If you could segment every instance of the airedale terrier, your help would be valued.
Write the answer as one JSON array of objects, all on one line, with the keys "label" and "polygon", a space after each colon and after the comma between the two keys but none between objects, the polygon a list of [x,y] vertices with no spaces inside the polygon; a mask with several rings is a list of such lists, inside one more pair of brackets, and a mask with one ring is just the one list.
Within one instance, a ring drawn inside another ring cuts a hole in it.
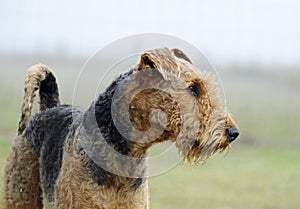
[{"label": "airedale terrier", "polygon": [[[5,170],[3,202],[4,209],[36,209],[49,208],[65,209],[69,208],[78,209],[92,208],[103,209],[118,209],[149,208],[147,174],[147,150],[154,144],[168,140],[175,143],[179,151],[187,162],[194,163],[205,160],[213,154],[227,148],[239,135],[237,127],[230,114],[226,109],[224,99],[219,94],[214,76],[207,72],[198,72],[190,58],[179,49],[162,48],[148,51],[141,55],[139,63],[128,72],[121,75],[86,110],[70,105],[60,105],[59,95],[55,77],[47,67],[41,64],[30,67],[25,83],[25,96],[17,136],[14,140]],[[31,118],[31,112],[36,90],[39,90],[40,102],[40,112]]]}]

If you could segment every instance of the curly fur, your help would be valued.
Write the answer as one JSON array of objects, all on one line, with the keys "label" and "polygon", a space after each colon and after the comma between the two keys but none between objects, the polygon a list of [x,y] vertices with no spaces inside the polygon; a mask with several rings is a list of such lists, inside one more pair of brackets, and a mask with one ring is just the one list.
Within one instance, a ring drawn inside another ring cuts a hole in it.
[{"label": "curly fur", "polygon": [[[218,94],[213,76],[205,72],[198,74],[189,57],[178,49],[170,50],[166,48],[148,51],[141,56],[140,63],[133,69],[121,75],[85,110],[78,107],[67,105],[59,105],[59,96],[55,77],[45,65],[37,65],[30,68],[25,83],[25,94],[21,118],[19,123],[18,134],[14,141],[5,170],[3,203],[4,209],[28,209],[55,208],[60,209],[75,208],[96,208],[100,209],[121,208],[149,208],[146,160],[147,150],[154,144],[169,140],[175,143],[178,149],[186,160],[192,163],[205,160],[214,153],[226,149],[230,144],[227,131],[230,127],[236,127],[235,123],[226,109],[223,101]],[[33,101],[37,90],[39,90],[41,112],[30,118]],[[201,94],[196,97],[187,90],[192,84]],[[127,162],[112,153],[115,152],[135,160]],[[150,88],[139,91],[144,84],[155,85],[157,89]],[[122,168],[119,175],[104,168]],[[112,106],[118,110],[118,114],[114,115],[111,110]],[[117,126],[116,121],[122,121],[121,126]],[[126,102],[130,98],[129,109]],[[128,137],[121,134],[125,131]],[[124,93],[118,97],[118,92]]]}]

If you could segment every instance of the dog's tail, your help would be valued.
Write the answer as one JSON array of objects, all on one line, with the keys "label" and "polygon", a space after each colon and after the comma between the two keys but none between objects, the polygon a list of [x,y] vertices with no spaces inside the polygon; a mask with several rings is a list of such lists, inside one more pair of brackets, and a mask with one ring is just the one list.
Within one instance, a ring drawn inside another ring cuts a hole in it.
[{"label": "dog's tail", "polygon": [[25,129],[27,124],[30,120],[31,112],[35,96],[37,90],[39,90],[40,102],[40,111],[50,108],[58,106],[60,102],[59,99],[59,95],[58,88],[55,77],[48,67],[42,64],[38,64],[29,68],[27,76],[25,80],[25,87],[24,89],[25,93],[22,107],[21,112],[21,117],[19,122],[18,131],[18,135],[21,135]]}]

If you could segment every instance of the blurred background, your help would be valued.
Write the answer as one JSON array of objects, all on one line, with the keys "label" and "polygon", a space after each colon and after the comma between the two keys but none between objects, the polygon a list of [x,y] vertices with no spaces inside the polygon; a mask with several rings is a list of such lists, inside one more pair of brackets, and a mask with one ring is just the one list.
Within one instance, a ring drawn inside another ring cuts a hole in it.
[{"label": "blurred background", "polygon": [[[228,107],[239,125],[241,132],[240,138],[232,144],[232,148],[229,153],[216,155],[202,165],[193,167],[184,164],[180,164],[165,174],[150,178],[150,195],[151,208],[173,209],[178,208],[236,209],[240,208],[275,209],[293,209],[300,208],[300,39],[300,2],[296,0],[277,1],[273,0],[181,1],[177,0],[161,1],[157,0],[147,1],[136,0],[116,1],[60,1],[56,0],[48,1],[32,0],[0,1],[0,169],[1,177],[12,138],[15,136],[23,94],[23,84],[27,68],[36,63],[44,63],[54,70],[59,82],[62,100],[66,103],[71,103],[76,79],[86,60],[106,45],[116,40],[130,35],[142,33],[160,33],[172,35],[187,41],[205,53],[215,66],[224,86]],[[82,95],[77,95],[76,104],[87,107],[94,95],[86,96],[86,89],[81,89]],[[97,69],[103,73],[108,69]],[[88,89],[89,83],[83,85]]]}]

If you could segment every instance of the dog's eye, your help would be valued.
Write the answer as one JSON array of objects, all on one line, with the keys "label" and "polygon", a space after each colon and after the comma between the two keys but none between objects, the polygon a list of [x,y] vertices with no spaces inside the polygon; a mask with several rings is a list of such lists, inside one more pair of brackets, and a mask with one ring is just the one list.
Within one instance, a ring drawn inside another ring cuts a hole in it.
[{"label": "dog's eye", "polygon": [[197,97],[200,95],[200,92],[198,88],[196,87],[198,86],[193,85],[191,86],[188,87],[188,88],[192,96]]}]

